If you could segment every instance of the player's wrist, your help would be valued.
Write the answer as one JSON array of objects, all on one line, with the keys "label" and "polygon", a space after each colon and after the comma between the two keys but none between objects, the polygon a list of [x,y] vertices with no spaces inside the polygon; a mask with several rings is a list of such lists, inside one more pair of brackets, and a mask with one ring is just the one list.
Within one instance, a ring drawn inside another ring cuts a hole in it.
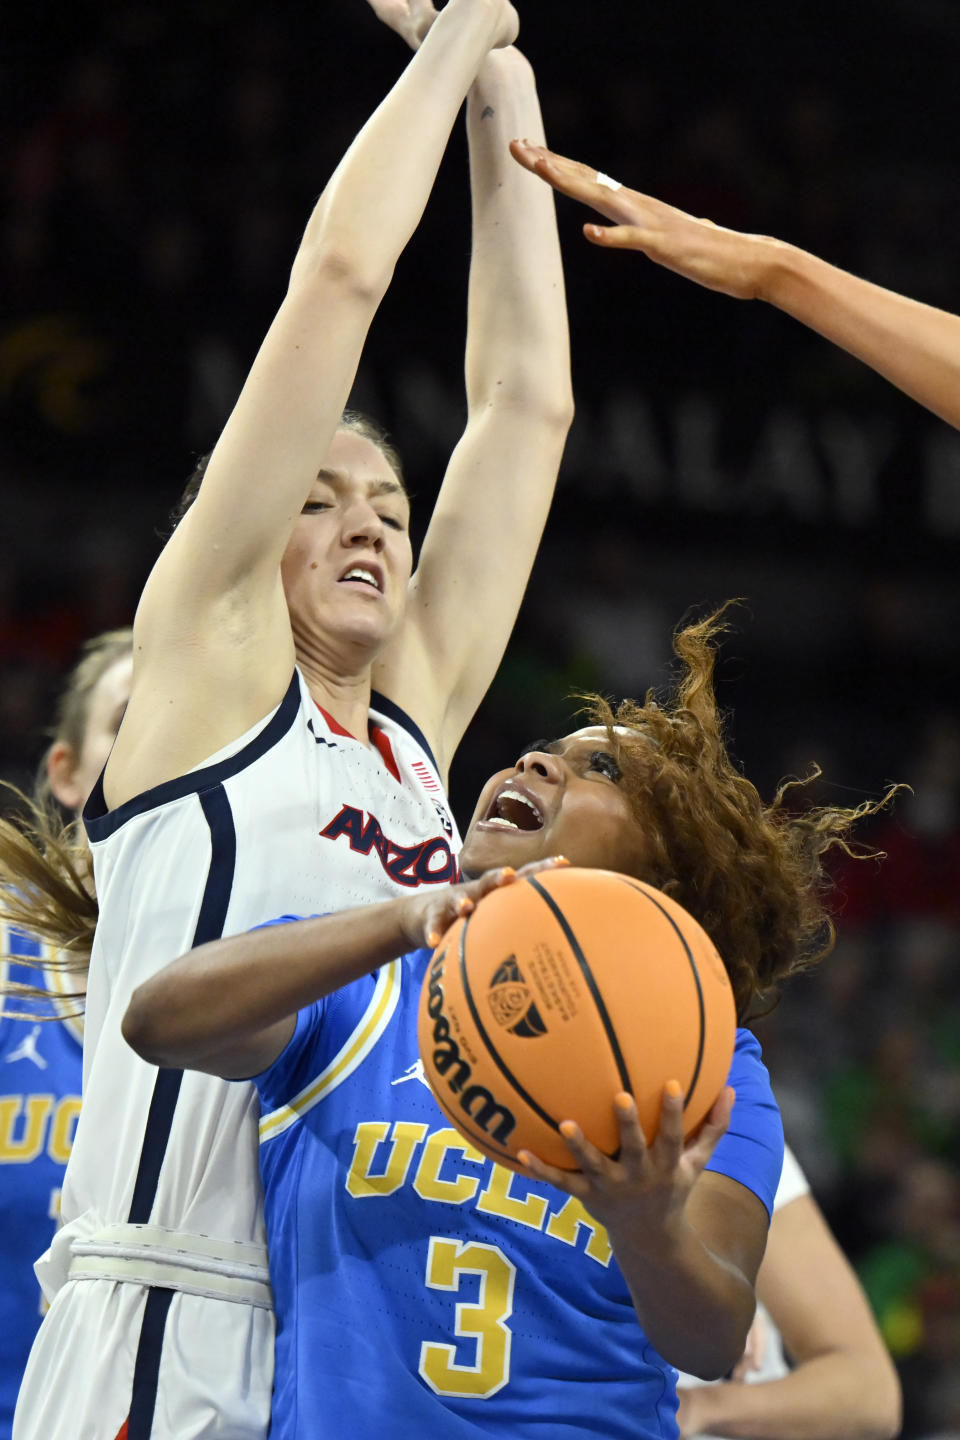
[{"label": "player's wrist", "polygon": [[511,6],[504,0],[450,0],[440,13],[433,28],[445,21],[450,24],[456,19],[457,23],[471,22],[483,28],[485,40],[489,48],[508,46],[510,31],[515,36],[517,27],[510,23]]},{"label": "player's wrist", "polygon": [[533,78],[533,68],[529,61],[514,44],[492,50],[486,56],[479,70],[474,86],[475,93],[498,89],[502,86],[516,84],[519,76]]},{"label": "player's wrist", "polygon": [[721,1392],[727,1388],[728,1382],[687,1387],[682,1390],[683,1434],[691,1436],[709,1433],[712,1427],[719,1424],[723,1415],[722,1397]]},{"label": "player's wrist", "polygon": [[780,308],[786,308],[792,291],[796,288],[802,274],[805,252],[792,245],[769,236],[749,236],[754,249],[753,264],[755,268],[754,297]]}]

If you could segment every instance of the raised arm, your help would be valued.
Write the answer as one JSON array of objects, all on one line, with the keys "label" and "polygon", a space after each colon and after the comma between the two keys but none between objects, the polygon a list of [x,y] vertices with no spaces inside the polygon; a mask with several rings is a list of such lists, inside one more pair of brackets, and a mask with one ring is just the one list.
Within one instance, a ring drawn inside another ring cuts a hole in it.
[{"label": "raised arm", "polygon": [[783,1378],[753,1384],[727,1383],[684,1391],[678,1418],[683,1436],[706,1434],[762,1440],[891,1440],[900,1430],[900,1391],[897,1376],[855,1274],[837,1245],[813,1197],[805,1193],[774,1212],[766,1254],[757,1280],[757,1291],[782,1334],[795,1368]]},{"label": "raised arm", "polygon": [[[294,263],[288,289],[209,463],[198,498],[162,554],[148,582],[137,616],[134,694],[108,774],[113,805],[127,792],[179,772],[259,719],[282,695],[293,666],[293,645],[279,574],[281,557],[332,437],[351,387],[367,330],[391,277],[395,262],[420,219],[456,115],[488,49],[516,38],[516,13],[506,0],[450,0],[420,50],[357,137],[326,187],[311,217]],[[158,701],[165,715],[162,732],[157,734]]]},{"label": "raised arm", "polygon": [[453,454],[413,578],[406,624],[374,670],[374,685],[412,712],[435,741],[441,765],[446,765],[496,671],[515,620],[549,508],[573,411],[565,298],[553,196],[511,161],[508,141],[517,134],[543,135],[532,67],[515,48],[490,53],[468,98],[467,121],[470,150],[473,220],[466,358],[468,425]]},{"label": "raised arm", "polygon": [[613,223],[609,227],[587,222],[583,228],[587,239],[601,248],[640,251],[656,262],[701,285],[741,299],[761,299],[777,307],[866,363],[903,391],[955,427],[960,427],[960,318],[858,278],[794,246],[766,236],[746,234],[719,227],[624,186],[585,165],[556,155],[539,145],[512,146],[515,158],[558,190],[587,205]]}]

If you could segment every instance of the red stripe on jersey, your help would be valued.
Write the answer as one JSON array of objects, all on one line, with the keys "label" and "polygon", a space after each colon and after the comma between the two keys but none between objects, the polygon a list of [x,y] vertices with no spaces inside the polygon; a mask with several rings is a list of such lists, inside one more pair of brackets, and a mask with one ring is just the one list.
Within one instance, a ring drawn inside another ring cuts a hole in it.
[{"label": "red stripe on jersey", "polygon": [[[402,778],[388,736],[371,721],[369,727],[370,739],[380,754],[386,766],[395,779],[402,785]],[[317,707],[333,733],[352,739],[357,739],[322,707],[315,701]]]},{"label": "red stripe on jersey", "polygon": [[124,1422],[115,1439],[116,1440],[127,1440],[129,1421],[129,1417]]},{"label": "red stripe on jersey", "polygon": [[440,791],[440,786],[431,774],[427,767],[421,762],[415,760],[411,762],[411,767],[415,772],[427,791]]},{"label": "red stripe on jersey", "polygon": [[332,732],[345,737],[354,739],[356,738],[319,704],[316,701],[317,708],[323,716]]},{"label": "red stripe on jersey", "polygon": [[391,743],[386,733],[376,725],[371,723],[370,730],[371,740],[379,752],[385,764],[398,783],[402,784],[402,778],[393,752]]}]

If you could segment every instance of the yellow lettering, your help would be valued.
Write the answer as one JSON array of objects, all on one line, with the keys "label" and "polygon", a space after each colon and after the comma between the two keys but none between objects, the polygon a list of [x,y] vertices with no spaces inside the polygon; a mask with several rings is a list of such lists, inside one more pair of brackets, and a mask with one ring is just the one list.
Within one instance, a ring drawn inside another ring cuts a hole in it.
[{"label": "yellow lettering", "polygon": [[390,1195],[405,1183],[414,1150],[427,1134],[428,1126],[422,1123],[406,1122],[394,1122],[392,1129],[392,1146],[386,1168],[382,1174],[374,1175],[370,1173],[376,1148],[386,1140],[391,1128],[388,1122],[361,1122],[356,1129],[354,1139],[354,1155],[346,1181],[347,1192],[356,1198]]},{"label": "yellow lettering", "polygon": [[440,1180],[440,1173],[447,1155],[459,1152],[469,1161],[482,1163],[484,1157],[455,1130],[450,1128],[439,1130],[431,1135],[426,1145],[413,1183],[416,1191],[424,1199],[453,1204],[461,1204],[473,1197],[479,1185],[479,1177],[461,1174],[454,1180]]},{"label": "yellow lettering", "polygon": [[536,1230],[542,1229],[549,1202],[545,1197],[532,1193],[523,1199],[510,1193],[512,1182],[517,1178],[515,1173],[500,1165],[494,1163],[489,1183],[480,1196],[477,1205],[477,1210],[485,1213],[496,1214],[529,1226]]},{"label": "yellow lettering", "polygon": [[512,1313],[516,1269],[498,1247],[477,1242],[467,1243],[435,1236],[430,1238],[425,1283],[435,1290],[458,1291],[463,1274],[479,1276],[479,1294],[476,1304],[458,1303],[455,1308],[454,1334],[459,1338],[473,1342],[474,1364],[458,1363],[456,1344],[422,1341],[418,1371],[430,1388],[440,1395],[481,1398],[494,1394],[508,1382],[510,1370],[511,1332],[506,1323]]},{"label": "yellow lettering", "polygon": [[[0,1163],[29,1163],[42,1153],[44,1134],[54,1103],[54,1095],[13,1096],[0,1099]],[[19,1138],[15,1138],[14,1131],[20,1110],[25,1110],[25,1118]]]},{"label": "yellow lettering", "polygon": [[612,1254],[612,1249],[605,1228],[594,1220],[576,1197],[570,1196],[564,1206],[550,1218],[546,1231],[548,1235],[570,1245],[576,1245],[581,1225],[590,1231],[590,1237],[585,1248],[586,1254],[605,1267],[609,1265]]},{"label": "yellow lettering", "polygon": [[57,1107],[48,1142],[48,1155],[55,1161],[65,1165],[69,1159],[75,1134],[81,1103],[79,1096],[68,1096],[61,1100]]}]

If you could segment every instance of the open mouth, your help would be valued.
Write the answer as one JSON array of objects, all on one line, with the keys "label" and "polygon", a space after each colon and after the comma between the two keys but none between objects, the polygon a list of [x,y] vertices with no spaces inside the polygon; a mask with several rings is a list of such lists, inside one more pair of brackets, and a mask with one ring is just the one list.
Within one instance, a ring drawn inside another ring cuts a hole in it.
[{"label": "open mouth", "polygon": [[350,568],[340,577],[339,583],[352,582],[361,583],[372,588],[380,594],[383,590],[383,583],[382,576],[376,571],[368,567],[356,565]]},{"label": "open mouth", "polygon": [[485,824],[512,831],[533,832],[542,829],[544,822],[542,814],[531,799],[516,789],[508,786],[498,793],[484,818]]}]

